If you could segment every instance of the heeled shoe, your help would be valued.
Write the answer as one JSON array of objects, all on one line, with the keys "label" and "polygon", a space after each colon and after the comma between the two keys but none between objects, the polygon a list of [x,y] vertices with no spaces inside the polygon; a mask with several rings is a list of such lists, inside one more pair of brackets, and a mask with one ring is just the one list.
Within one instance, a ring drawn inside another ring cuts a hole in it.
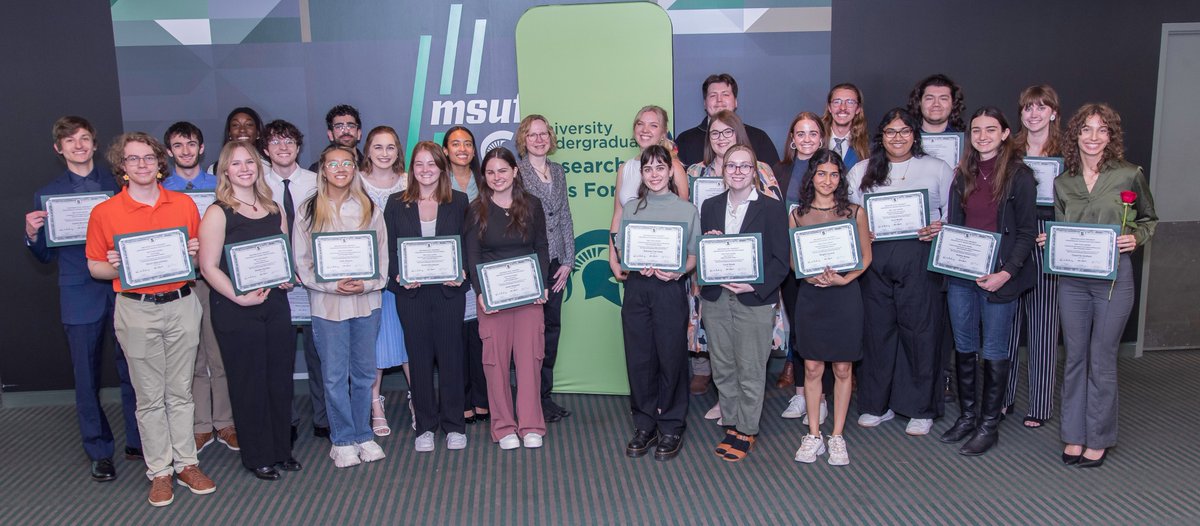
[{"label": "heeled shoe", "polygon": [[1093,468],[1102,466],[1106,458],[1108,450],[1106,448],[1099,457],[1095,459],[1088,459],[1081,454],[1077,466],[1081,468]]},{"label": "heeled shoe", "polygon": [[[371,417],[371,421],[372,431],[374,435],[380,437],[389,436],[391,433],[391,429],[388,424],[385,416],[379,417]],[[380,395],[373,402],[378,403],[382,413],[384,410],[384,396]]]},{"label": "heeled shoe", "polygon": [[1064,464],[1070,466],[1079,464],[1083,454],[1077,455],[1070,455],[1064,452],[1061,457]]},{"label": "heeled shoe", "polygon": [[472,424],[476,422],[477,420],[476,415],[472,412],[473,413],[469,416],[464,416],[464,424]]},{"label": "heeled shoe", "polygon": [[486,413],[476,413],[475,418],[475,422],[485,422],[490,420],[490,412]]}]

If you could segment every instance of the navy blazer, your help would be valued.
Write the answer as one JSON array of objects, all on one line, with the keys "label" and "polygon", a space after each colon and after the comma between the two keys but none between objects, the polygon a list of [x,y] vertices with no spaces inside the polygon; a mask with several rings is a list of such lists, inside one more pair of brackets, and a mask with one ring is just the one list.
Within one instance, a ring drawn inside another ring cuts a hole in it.
[{"label": "navy blazer", "polygon": [[[39,230],[36,243],[26,243],[31,253],[42,263],[51,263],[57,259],[60,291],[60,304],[62,323],[68,325],[81,325],[101,321],[115,294],[110,280],[97,280],[92,277],[87,265],[84,244],[56,247],[47,247],[45,225]],[[42,210],[42,196],[75,193],[69,169],[34,194],[35,210]],[[101,191],[110,191],[115,195],[121,190],[109,170],[96,166],[93,171],[99,178]]]},{"label": "navy blazer", "polygon": [[[758,306],[774,304],[778,301],[780,285],[790,272],[790,262],[787,214],[783,203],[760,192],[757,200],[750,202],[740,229],[740,233],[760,233],[762,237],[762,254],[764,270],[763,283],[751,285],[755,291],[738,295],[739,302],[748,306]],[[714,230],[725,232],[726,211],[728,203],[728,191],[702,202],[701,225],[701,234]],[[724,289],[715,285],[701,287],[701,296],[708,301],[716,301]]]},{"label": "navy blazer", "polygon": [[[384,211],[384,217],[387,233],[390,258],[387,288],[399,297],[416,298],[417,289],[406,289],[394,280],[399,274],[399,258],[397,252],[397,238],[421,237],[421,229],[418,205],[414,203],[408,203],[401,200],[402,192],[397,192],[389,198]],[[436,236],[463,236],[468,206],[468,202],[465,192],[453,191],[450,203],[443,203],[438,205],[435,232]],[[431,287],[439,287],[447,298],[464,295],[466,291],[466,278],[463,285],[456,287],[449,287],[442,285],[423,284],[420,288]],[[460,245],[460,257],[465,265],[466,261],[464,245]]]}]

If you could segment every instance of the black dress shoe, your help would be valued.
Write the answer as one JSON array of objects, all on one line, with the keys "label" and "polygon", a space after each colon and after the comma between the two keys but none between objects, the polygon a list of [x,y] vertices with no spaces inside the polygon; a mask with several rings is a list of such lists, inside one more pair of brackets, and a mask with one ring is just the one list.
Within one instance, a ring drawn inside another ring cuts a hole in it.
[{"label": "black dress shoe", "polygon": [[670,460],[678,454],[682,447],[683,440],[681,435],[675,435],[663,434],[655,450],[655,460],[662,461]]},{"label": "black dress shoe", "polygon": [[488,413],[476,413],[475,418],[475,422],[485,422],[490,420],[490,412]]},{"label": "black dress shoe", "polygon": [[626,451],[626,455],[632,458],[637,458],[645,455],[651,447],[655,446],[659,441],[660,437],[657,431],[652,431],[636,430],[633,437],[627,445]]},{"label": "black dress shoe", "polygon": [[292,472],[302,471],[302,467],[300,463],[295,459],[290,456],[286,461],[282,462],[278,462],[274,465],[274,469]]},{"label": "black dress shoe", "polygon": [[271,481],[278,480],[280,477],[279,473],[273,466],[264,466],[252,470],[255,477],[261,480],[267,480]]},{"label": "black dress shoe", "polygon": [[132,447],[126,446],[124,449],[124,455],[127,460],[141,460],[144,458],[143,453],[141,448],[136,447]]},{"label": "black dress shoe", "polygon": [[330,428],[326,426],[313,426],[313,436],[320,438],[330,438]]},{"label": "black dress shoe", "polygon": [[101,459],[91,461],[90,475],[93,480],[99,482],[113,481],[116,477],[116,471],[111,459]]},{"label": "black dress shoe", "polygon": [[1062,455],[1062,460],[1064,464],[1069,466],[1079,464],[1079,463],[1083,455],[1070,455],[1064,452]]},{"label": "black dress shoe", "polygon": [[468,417],[466,415],[464,418],[464,424],[471,424],[476,423],[477,419],[476,415],[472,414],[472,415]]},{"label": "black dress shoe", "polygon": [[1103,466],[1107,453],[1107,448],[1101,455],[1101,456],[1095,459],[1089,459],[1081,455],[1077,465],[1081,468],[1093,468]]},{"label": "black dress shoe", "polygon": [[545,423],[552,423],[561,421],[563,417],[560,412],[555,409],[552,404],[548,404],[543,401],[542,408]]}]

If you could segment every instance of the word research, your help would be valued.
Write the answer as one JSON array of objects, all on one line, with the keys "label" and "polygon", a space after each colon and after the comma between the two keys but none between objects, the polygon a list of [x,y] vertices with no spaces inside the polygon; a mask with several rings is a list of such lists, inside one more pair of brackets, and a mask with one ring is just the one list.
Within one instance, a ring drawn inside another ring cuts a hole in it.
[{"label": "word research", "polygon": [[431,100],[431,118],[430,125],[490,124],[505,124],[517,122],[520,116],[518,98],[508,99]]}]

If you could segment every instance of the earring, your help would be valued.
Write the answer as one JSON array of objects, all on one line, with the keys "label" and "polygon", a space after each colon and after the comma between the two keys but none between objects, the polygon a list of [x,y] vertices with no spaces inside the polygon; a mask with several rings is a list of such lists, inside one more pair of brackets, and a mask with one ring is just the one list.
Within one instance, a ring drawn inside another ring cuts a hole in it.
[{"label": "earring", "polygon": [[161,172],[157,172],[156,174],[156,178],[157,180],[161,180],[164,178],[164,174]]},{"label": "earring", "polygon": [[125,181],[127,181],[129,180],[129,176],[127,175],[122,175],[122,179]]},{"label": "earring", "polygon": [[1049,119],[1050,121],[1054,121],[1056,118],[1056,116],[1055,115],[1051,115]]},{"label": "earring", "polygon": [[798,149],[795,144],[794,140],[789,142],[789,146],[788,147],[793,150],[798,150]]}]

